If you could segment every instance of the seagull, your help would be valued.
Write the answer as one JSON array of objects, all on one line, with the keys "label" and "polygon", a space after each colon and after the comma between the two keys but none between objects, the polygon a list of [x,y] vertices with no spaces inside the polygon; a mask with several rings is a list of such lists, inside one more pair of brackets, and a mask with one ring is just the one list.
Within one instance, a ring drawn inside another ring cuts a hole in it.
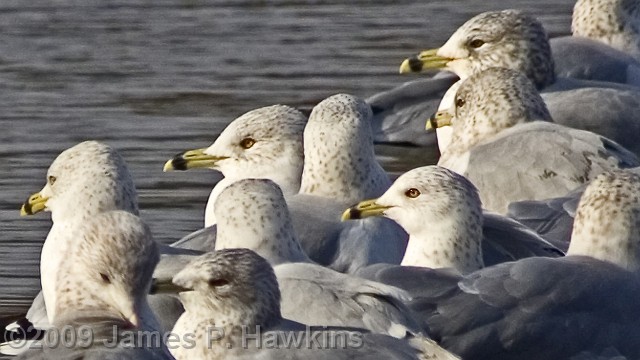
[{"label": "seagull", "polygon": [[358,329],[311,327],[283,318],[280,309],[281,296],[275,274],[269,262],[249,249],[224,249],[197,257],[173,278],[173,286],[181,290],[180,297],[185,307],[185,312],[180,318],[172,331],[181,340],[190,334],[191,338],[170,349],[176,359],[217,358],[234,359],[238,358],[281,359],[285,358],[326,359],[417,359],[458,359],[455,355],[443,350],[430,339],[419,337],[403,340],[383,335],[366,333]]},{"label": "seagull", "polygon": [[[279,105],[276,112],[273,108],[253,110],[234,121],[208,149],[188,151],[174,157],[165,164],[165,171],[203,167],[218,170],[233,179],[215,187],[207,205],[207,209],[214,209],[216,195],[231,182],[246,178],[265,178],[273,180],[282,188],[292,215],[294,227],[304,251],[313,261],[341,272],[354,272],[358,268],[376,262],[400,263],[406,242],[406,233],[394,223],[385,219],[373,219],[346,224],[339,221],[342,210],[364,196],[376,196],[384,192],[391,182],[375,157],[370,125],[371,109],[363,100],[347,94],[338,94],[324,100],[314,107],[308,121],[299,113]],[[208,229],[189,236],[173,245],[211,252],[215,241],[215,229]],[[209,210],[205,225],[212,225],[215,214]]]},{"label": "seagull", "polygon": [[[355,327],[400,338],[423,333],[419,324],[413,320],[413,313],[401,302],[411,297],[403,291],[390,286],[365,280],[358,277],[340,273],[312,262],[303,251],[297,239],[283,194],[278,185],[267,179],[245,179],[231,184],[220,193],[216,201],[217,234],[215,251],[232,248],[244,248],[251,249],[264,258],[273,266],[282,296],[281,311],[286,318],[311,325],[324,326],[342,326]],[[179,269],[163,274],[154,273],[154,279],[159,287],[171,282],[172,277]]]},{"label": "seagull", "polygon": [[639,162],[636,156],[611,140],[587,131],[574,129],[553,123],[544,101],[531,81],[519,72],[502,68],[492,68],[471,76],[462,82],[455,96],[454,104],[446,111],[438,112],[427,126],[439,127],[451,125],[453,133],[451,142],[439,160],[438,164],[465,176],[478,188],[484,206],[494,212],[505,214],[509,203],[522,200],[538,200],[561,196],[593,179],[597,174],[610,169],[638,166]]},{"label": "seagull", "polygon": [[[357,219],[375,216],[385,216],[397,222],[408,232],[410,237],[406,252],[401,265],[431,268],[450,268],[461,274],[466,274],[494,264],[517,259],[508,257],[495,260],[495,254],[502,254],[501,249],[522,249],[522,257],[535,256],[547,256],[552,257],[563,256],[562,252],[540,237],[532,235],[530,231],[523,230],[523,226],[500,216],[483,212],[477,189],[469,180],[454,172],[440,166],[427,166],[414,169],[400,176],[388,190],[380,198],[363,201],[345,211],[343,215],[343,220]],[[492,228],[505,229],[503,233],[491,231]],[[492,225],[487,226],[486,219],[491,216]]]},{"label": "seagull", "polygon": [[419,310],[421,318],[429,328],[433,337],[440,345],[464,358],[485,359],[493,358],[508,359],[626,358],[637,358],[640,354],[640,344],[636,340],[640,329],[636,320],[640,313],[636,300],[640,293],[640,251],[640,196],[640,176],[625,170],[614,170],[598,175],[587,187],[578,206],[571,244],[565,258],[532,257],[489,267],[464,275],[434,269],[406,266],[385,267],[379,266],[366,274],[367,278],[392,284],[410,292],[415,297],[410,307]]},{"label": "seagull", "polygon": [[[602,81],[588,81],[563,77],[574,70],[555,71],[554,59],[546,32],[538,20],[516,9],[481,13],[460,26],[441,48],[424,51],[403,61],[400,68],[401,73],[416,72],[436,68],[453,72],[463,80],[473,74],[491,67],[503,67],[523,72],[541,92],[555,122],[571,127],[591,131],[610,138],[636,153],[640,152],[640,148],[635,139],[640,132],[640,124],[635,118],[640,108],[639,89],[634,86]],[[437,110],[443,110],[450,106],[459,82],[449,88]],[[438,144],[441,154],[448,145],[451,135],[446,129],[438,129]],[[568,47],[566,56],[558,55],[562,62],[579,52],[575,47]],[[617,77],[608,72],[605,78],[612,79]],[[606,66],[606,68],[621,68],[617,62],[615,66]],[[583,73],[591,71],[583,69],[574,73]],[[576,38],[578,43],[587,41]],[[598,62],[604,56],[596,56]],[[578,63],[584,67],[584,60]],[[602,70],[604,65],[597,65]],[[433,112],[433,106],[428,109]]]},{"label": "seagull", "polygon": [[153,269],[159,259],[159,250],[150,233],[149,229],[137,216],[125,211],[116,210],[103,212],[87,219],[85,223],[72,230],[72,235],[84,240],[81,245],[68,248],[63,261],[57,269],[56,306],[53,310],[52,327],[48,329],[40,346],[22,353],[17,359],[106,358],[131,359],[173,359],[163,342],[153,343],[152,333],[163,339],[147,301],[147,294],[150,287]]},{"label": "seagull", "polygon": [[636,59],[640,59],[640,3],[636,0],[578,0],[574,6],[571,27],[572,33],[574,37],[580,37],[589,38],[631,55]]},{"label": "seagull", "polygon": [[[98,141],[84,141],[60,153],[52,163],[47,172],[45,185],[41,191],[28,197],[21,209],[22,216],[32,215],[45,211],[51,212],[53,224],[44,243],[41,256],[41,281],[43,290],[34,300],[26,316],[26,321],[20,321],[24,326],[12,324],[8,327],[31,327],[43,330],[49,328],[56,315],[57,294],[56,290],[59,286],[58,269],[66,260],[66,253],[72,248],[82,244],[82,239],[72,235],[75,229],[101,213],[117,210],[125,211],[135,215],[139,214],[137,194],[133,179],[123,158],[116,149]],[[148,300],[154,310],[162,314],[174,312],[182,307],[178,299],[165,296],[158,297],[152,296]],[[169,331],[178,317],[161,316],[148,319],[150,328],[158,326]],[[161,253],[193,253],[195,252],[161,246]],[[0,348],[2,352],[16,353],[11,345],[3,344]],[[161,324],[155,324],[159,319]],[[143,317],[142,322],[148,321]]]}]

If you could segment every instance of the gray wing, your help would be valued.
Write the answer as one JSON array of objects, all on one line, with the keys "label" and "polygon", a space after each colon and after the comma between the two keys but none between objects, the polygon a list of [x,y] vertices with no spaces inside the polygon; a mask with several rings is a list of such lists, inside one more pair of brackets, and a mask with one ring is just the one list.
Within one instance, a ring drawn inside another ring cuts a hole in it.
[{"label": "gray wing", "polygon": [[500,215],[489,213],[485,211],[484,214],[482,251],[483,249],[483,259],[486,267],[501,263],[534,256],[557,257],[564,256],[564,252],[543,238],[532,230],[514,220],[508,218]]},{"label": "gray wing", "polygon": [[495,266],[470,274],[459,283],[459,290],[444,298],[436,299],[434,310],[427,320],[433,337],[444,347],[466,358],[489,359],[499,355],[500,359],[560,359],[583,353],[599,354],[609,348],[613,348],[632,358],[640,357],[640,344],[637,340],[640,333],[637,324],[640,309],[637,305],[637,298],[640,294],[640,284],[636,275],[623,270],[612,264],[585,257],[573,256],[559,259],[531,258]]},{"label": "gray wing", "polygon": [[186,236],[170,245],[171,247],[175,248],[188,249],[206,252],[211,251],[215,248],[216,233],[216,224],[208,227],[198,230],[187,235]]},{"label": "gray wing", "polygon": [[174,296],[166,294],[155,294],[153,295],[148,295],[147,300],[151,309],[156,317],[163,332],[170,332],[181,315],[184,311],[183,305],[177,296]]},{"label": "gray wing", "polygon": [[584,184],[603,171],[620,167],[638,166],[638,159],[615,143],[596,134],[564,127],[548,122],[537,121],[530,123],[522,124],[503,131],[490,142],[471,149],[466,170],[456,169],[455,158],[441,157],[439,164],[462,173],[474,183],[479,190],[483,205],[489,210],[505,214],[509,203],[524,200],[539,200],[562,196]]},{"label": "gray wing", "polygon": [[[103,314],[98,311],[88,314],[83,314],[82,318],[68,319],[60,323],[59,328],[53,328],[47,331],[54,333],[49,335],[45,334],[45,339],[52,339],[42,343],[40,347],[35,347],[19,355],[16,359],[32,359],[53,360],[66,359],[70,360],[83,359],[112,359],[133,360],[137,359],[148,360],[166,360],[173,359],[163,343],[157,343],[151,338],[151,334],[139,337],[130,335],[134,330],[125,330],[121,319],[116,319]],[[68,344],[62,342],[57,336],[61,335],[71,336],[71,330],[75,332]]]},{"label": "gray wing", "polygon": [[[509,204],[508,212],[507,216],[512,218],[532,229],[549,241],[553,243],[561,249],[566,250],[570,242],[574,219],[579,200],[587,185],[583,185],[567,194],[566,196],[538,201],[521,201]],[[640,174],[640,168],[633,168],[628,171]]]},{"label": "gray wing", "polygon": [[458,272],[453,269],[435,269],[420,267],[383,264],[376,264],[360,269],[356,275],[366,279],[397,287],[406,291],[411,295],[411,299],[405,302],[411,310],[418,314],[419,318],[427,329],[428,327],[425,321],[431,314],[434,310],[434,306],[437,304],[436,299],[445,299],[458,290],[457,282],[463,278]]},{"label": "gray wing", "polygon": [[[544,90],[541,94],[549,110],[552,117],[556,123],[577,129],[590,131],[610,139],[636,154],[640,154],[640,144],[637,140],[640,135],[640,90],[634,86],[623,89],[605,88],[590,86],[594,83],[588,83],[589,87],[582,87],[570,90],[555,91],[553,86]],[[627,151],[620,150],[617,144],[610,146],[621,154]]]},{"label": "gray wing", "polygon": [[382,262],[399,264],[402,259],[408,239],[406,232],[394,222],[385,218],[370,218],[362,220],[343,222],[340,219],[343,211],[351,205],[320,197],[299,194],[286,199],[291,213],[293,225],[303,249],[312,260],[340,272],[353,273],[359,268],[370,264]]},{"label": "gray wing", "polygon": [[459,79],[453,73],[448,75],[431,79],[422,79],[408,82],[390,90],[376,94],[365,100],[371,105],[373,112],[372,128],[376,143],[404,143],[433,148],[436,152],[437,146],[434,132],[425,132],[425,125],[428,118],[437,111],[438,106],[444,94],[449,87]]},{"label": "gray wing", "polygon": [[421,326],[415,318],[415,314],[402,303],[410,299],[409,294],[395,287],[363,279],[359,277],[339,273],[315,264],[292,263],[279,265],[274,268],[282,295],[281,309],[283,317],[309,325],[326,326],[357,327],[399,338],[424,333]]},{"label": "gray wing", "polygon": [[168,280],[172,279],[175,274],[181,270],[190,262],[197,256],[203,254],[199,251],[198,254],[170,255],[162,254],[159,262],[154,270],[153,278],[159,280]]},{"label": "gray wing", "polygon": [[566,251],[570,243],[575,213],[580,197],[586,185],[567,194],[567,196],[538,201],[521,201],[509,204],[507,216],[515,219],[519,222],[530,228],[554,244],[559,248]]},{"label": "gray wing", "polygon": [[593,80],[636,85],[640,85],[640,64],[630,55],[599,42],[586,38],[566,36],[549,39],[554,58],[556,76],[588,80]]},{"label": "gray wing", "polygon": [[[275,349],[266,349],[256,350],[252,347],[236,358],[240,359],[275,359],[344,360],[364,359],[399,360],[416,360],[421,359],[444,360],[454,360],[460,358],[443,349],[430,339],[419,337],[408,340],[404,340],[378,334],[364,333],[356,331],[340,330],[329,330],[328,335],[315,336],[315,331],[308,334],[302,333],[299,338],[302,344],[306,344],[305,339],[314,337],[321,340],[317,342],[310,341],[313,346],[303,346],[295,348],[282,346]],[[291,335],[280,332],[279,338],[290,337]],[[274,332],[266,332],[265,337],[273,337]]]}]

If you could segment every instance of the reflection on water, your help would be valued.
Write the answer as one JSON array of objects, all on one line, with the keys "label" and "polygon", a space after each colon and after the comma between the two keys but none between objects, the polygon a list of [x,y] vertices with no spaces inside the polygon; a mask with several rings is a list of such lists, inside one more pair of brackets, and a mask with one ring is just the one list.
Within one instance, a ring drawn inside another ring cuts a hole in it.
[{"label": "reflection on water", "polygon": [[[215,1],[215,5],[195,0],[82,1],[62,0],[54,2],[13,0],[0,2],[0,224],[0,317],[21,312],[38,287],[38,263],[40,246],[50,225],[47,214],[21,219],[17,211],[21,202],[44,185],[46,168],[61,150],[87,139],[102,140],[122,151],[132,170],[139,190],[142,214],[150,224],[158,240],[168,243],[201,226],[207,193],[220,176],[208,171],[162,174],[163,162],[178,151],[205,146],[213,141],[224,125],[241,113],[257,107],[278,103],[307,107],[332,94],[343,91],[364,97],[411,79],[397,75],[399,61],[421,49],[440,45],[456,27],[478,12],[509,7],[520,8],[539,16],[552,35],[568,33],[573,1],[450,1],[352,1],[345,5],[342,1],[315,2],[279,1]],[[422,158],[419,149],[377,147],[387,169],[396,173],[434,160]]]}]

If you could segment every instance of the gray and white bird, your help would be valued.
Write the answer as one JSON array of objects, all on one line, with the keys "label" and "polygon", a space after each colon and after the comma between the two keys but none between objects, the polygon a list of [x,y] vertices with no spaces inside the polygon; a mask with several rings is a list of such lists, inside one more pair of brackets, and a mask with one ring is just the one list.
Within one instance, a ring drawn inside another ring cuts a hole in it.
[{"label": "gray and white bird", "polygon": [[[334,271],[314,263],[304,253],[297,239],[283,194],[275,183],[267,179],[245,179],[231,184],[220,193],[216,201],[217,234],[215,251],[237,248],[248,248],[266,259],[274,268],[282,296],[281,307],[282,314],[288,319],[316,326],[345,326],[359,328],[400,338],[423,333],[424,329],[413,319],[414,315],[402,302],[411,297],[400,289]],[[154,279],[159,287],[170,282],[175,272],[167,272],[164,276],[154,273]]]},{"label": "gray and white bird", "polygon": [[640,280],[638,273],[640,262],[640,176],[624,170],[613,170],[599,175],[589,184],[580,201],[570,247],[565,258],[532,257],[485,268],[466,275],[415,267],[378,267],[367,273],[367,277],[403,288],[414,295],[412,307],[420,310],[421,318],[429,328],[433,337],[440,345],[464,358],[482,359],[599,358],[637,358],[640,354],[640,344],[636,341],[640,328],[636,320],[640,313],[636,300],[640,293]]},{"label": "gray and white bird", "polygon": [[65,150],[54,160],[47,171],[46,184],[41,191],[30,196],[21,209],[21,215],[32,215],[44,210],[51,212],[53,224],[46,238],[42,249],[40,265],[41,281],[44,301],[48,310],[48,319],[51,323],[55,316],[58,281],[57,275],[59,266],[66,259],[66,253],[79,241],[72,234],[75,228],[81,225],[92,217],[103,212],[114,210],[124,210],[138,216],[137,194],[134,183],[124,160],[117,151],[106,145],[95,141],[86,141]]},{"label": "gray and white bird", "polygon": [[[283,188],[299,240],[304,250],[312,260],[342,272],[351,272],[360,267],[377,262],[399,263],[406,244],[406,234],[394,222],[378,219],[348,224],[340,223],[341,211],[364,195],[375,196],[381,194],[390,184],[390,180],[375,158],[370,123],[371,111],[366,103],[350,95],[338,94],[324,100],[314,108],[307,123],[301,113],[284,106],[269,107],[255,110],[236,119],[207,150],[186,151],[168,161],[165,170],[207,167],[230,174],[230,179],[261,178],[271,179]],[[210,252],[215,242],[214,229],[208,229],[188,237],[173,245],[194,248]],[[216,185],[206,208],[214,209],[215,198],[222,188],[233,181],[225,181],[223,185]],[[209,210],[207,224],[212,224],[213,213]]]},{"label": "gray and white bird", "polygon": [[[562,252],[523,226],[502,216],[483,212],[478,191],[472,183],[461,175],[442,167],[434,166],[427,166],[414,169],[401,175],[387,191],[380,198],[364,201],[344,211],[343,220],[380,216],[388,217],[401,225],[410,236],[406,252],[401,265],[436,269],[449,268],[461,274],[466,274],[490,265],[531,256],[546,256],[553,257],[562,256]],[[517,252],[521,257],[506,256]]]},{"label": "gray and white bird", "polygon": [[572,20],[571,28],[573,36],[592,39],[629,54],[635,58],[640,60],[640,2],[637,0],[578,0],[574,6]]},{"label": "gray and white bird", "polygon": [[[25,318],[37,329],[47,329],[56,317],[57,300],[57,291],[60,279],[56,275],[60,266],[67,260],[67,251],[83,244],[83,239],[73,235],[75,230],[94,217],[105,212],[119,210],[138,215],[138,202],[136,188],[125,161],[116,149],[96,141],[85,141],[70,148],[59,154],[49,167],[46,177],[46,184],[41,191],[30,196],[24,204],[21,211],[23,215],[31,215],[44,211],[50,211],[53,223],[43,246],[41,256],[41,282],[43,291],[35,298]],[[166,314],[181,309],[178,299],[161,296],[148,299],[154,310]],[[144,318],[140,320],[149,326],[170,330],[177,317],[159,316],[160,325],[155,317]],[[184,251],[160,245],[162,253],[176,253]],[[0,348],[2,352],[16,353],[14,348],[3,344]]]},{"label": "gray and white bird", "polygon": [[[417,55],[404,61],[399,69],[401,73],[416,72],[436,68],[452,71],[462,79],[490,67],[504,67],[519,71],[527,75],[541,92],[553,118],[558,123],[575,128],[589,130],[614,140],[638,154],[640,150],[635,139],[640,132],[640,123],[636,115],[640,109],[639,89],[635,86],[609,82],[615,80],[638,84],[640,66],[631,59],[623,60],[611,53],[616,51],[594,41],[579,38],[564,40],[552,48],[542,24],[534,18],[516,10],[485,12],[474,17],[461,26],[441,48],[424,51]],[[432,82],[425,82],[423,86],[416,85],[409,87],[407,98],[423,98],[427,109],[418,117],[419,105],[411,102],[410,115],[400,115],[396,120],[394,112],[402,110],[393,110],[387,119],[377,121],[406,123],[410,121],[422,121],[435,111],[432,99],[441,96],[441,89]],[[394,108],[396,103],[403,110],[404,92],[393,90],[386,96],[377,96],[370,101],[374,108]],[[451,134],[446,130],[438,130],[438,143],[441,154],[448,144]],[[447,109],[450,105],[457,85],[453,85],[445,95],[439,109]],[[587,56],[590,50],[583,49],[585,41],[595,48],[606,48],[596,56]],[[569,78],[568,76],[594,78],[607,81],[588,81]],[[384,124],[381,128],[396,128],[394,124]],[[587,66],[587,59],[593,59],[597,62]],[[563,63],[562,68],[555,66],[555,62]],[[407,120],[404,116],[410,116],[415,120]],[[613,73],[620,70],[622,74]]]},{"label": "gray and white bird", "polygon": [[420,337],[404,340],[378,334],[370,334],[357,329],[314,328],[284,319],[280,311],[281,296],[273,269],[265,259],[248,249],[225,249],[197,257],[175,276],[172,282],[182,290],[180,297],[186,310],[172,331],[181,339],[186,339],[185,335],[192,336],[171,350],[177,359],[209,358],[296,359],[456,359],[457,357],[443,350],[431,340]]},{"label": "gray and white bird", "polygon": [[439,112],[430,123],[436,127],[451,125],[453,132],[451,142],[437,164],[466,176],[478,189],[484,206],[489,210],[504,214],[509,203],[521,200],[535,200],[561,196],[586,183],[605,170],[637,166],[638,162],[636,156],[609,139],[587,131],[574,129],[550,122],[551,116],[535,87],[526,77],[516,71],[499,68],[492,68],[473,75],[462,82],[455,96],[454,104],[446,111]]},{"label": "gray and white bird", "polygon": [[34,348],[21,354],[17,359],[104,358],[133,359],[173,359],[163,341],[157,342],[152,336],[162,339],[164,334],[153,323],[157,324],[147,302],[147,297],[154,267],[159,260],[159,251],[148,228],[137,216],[125,211],[106,211],[89,218],[81,225],[71,230],[70,235],[84,240],[80,245],[67,248],[65,259],[56,270],[57,285],[55,289],[56,298],[52,327],[48,329],[40,348]]}]

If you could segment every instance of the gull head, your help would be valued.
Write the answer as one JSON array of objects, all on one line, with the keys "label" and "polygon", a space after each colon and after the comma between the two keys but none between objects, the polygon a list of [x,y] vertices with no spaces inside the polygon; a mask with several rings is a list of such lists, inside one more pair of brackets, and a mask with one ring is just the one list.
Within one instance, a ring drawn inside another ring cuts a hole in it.
[{"label": "gull head", "polygon": [[432,223],[440,222],[444,219],[462,214],[472,216],[482,222],[481,202],[477,190],[473,184],[464,177],[443,167],[435,166],[427,166],[414,169],[400,176],[393,184],[381,197],[371,200],[366,200],[347,210],[343,215],[343,220],[364,218],[374,216],[385,216],[395,221],[405,229],[410,235],[423,232]]},{"label": "gull head", "polygon": [[640,22],[640,10],[636,0],[578,0],[574,6],[571,27],[573,36],[586,37],[606,44],[624,52],[631,53],[636,59],[640,51],[640,36],[638,26]]},{"label": "gull head", "polygon": [[273,105],[249,111],[236,119],[227,126],[212,145],[207,148],[186,151],[175,156],[166,162],[163,171],[186,170],[197,168],[207,168],[219,171],[227,178],[234,180],[249,178],[268,178],[280,183],[278,180],[283,177],[291,178],[289,182],[299,183],[303,165],[303,131],[308,119],[299,111],[286,105]]},{"label": "gull head", "polygon": [[217,235],[215,249],[218,250],[228,248],[249,248],[268,260],[273,266],[285,262],[300,262],[309,261],[296,238],[288,208],[281,190],[273,181],[266,179],[245,179],[233,183],[224,189],[216,199],[215,212],[217,223]]},{"label": "gull head", "polygon": [[280,319],[280,293],[277,280],[272,268],[268,262],[251,250],[239,248],[237,249],[224,249],[199,256],[191,262],[173,278],[173,283],[185,290],[179,294],[187,312],[202,314],[218,321],[226,320],[230,321],[230,325],[270,325],[271,321],[276,321]]},{"label": "gull head", "polygon": [[405,60],[400,67],[400,73],[421,71],[430,68],[444,68],[455,73],[462,79],[489,68],[494,67],[502,67],[520,71],[528,77],[540,88],[551,84],[555,81],[554,64],[546,32],[540,22],[534,18],[520,11],[514,10],[502,10],[482,13],[474,17],[458,28],[445,44],[438,49],[425,50],[418,55]]},{"label": "gull head", "polygon": [[338,94],[325,99],[314,107],[304,132],[304,167],[300,189],[303,193],[351,201],[368,196],[379,196],[389,184],[388,178],[378,163],[375,157],[371,127],[372,112],[370,106],[362,100],[347,94]]},{"label": "gull head", "polygon": [[95,141],[85,141],[62,152],[53,162],[48,169],[46,177],[46,184],[41,191],[30,196],[23,205],[21,211],[21,215],[31,215],[43,210],[51,211],[53,221],[89,216],[99,213],[112,210],[125,210],[134,214],[138,214],[137,193],[133,180],[124,160],[116,150],[102,143]]},{"label": "gull head", "polygon": [[443,119],[447,117],[446,123],[453,127],[453,135],[449,150],[456,148],[460,151],[465,151],[502,131],[518,124],[537,120],[552,121],[551,116],[541,96],[531,81],[522,74],[516,71],[503,68],[491,68],[472,76],[462,82],[456,94],[452,107],[448,110],[437,113],[431,122],[436,124],[445,123]]},{"label": "gull head", "polygon": [[452,267],[464,274],[483,267],[481,244],[483,219],[480,197],[477,190],[471,182],[461,175],[440,166],[427,166],[414,169],[400,176],[388,190],[379,198],[362,202],[344,212],[343,219],[358,219],[374,216],[385,216],[395,221],[404,228],[410,237],[402,265],[438,268],[443,267]]},{"label": "gull head", "polygon": [[159,259],[159,250],[153,239],[149,229],[139,217],[124,211],[110,211],[95,216],[76,230],[76,236],[83,239],[70,249],[57,274],[57,288],[56,317],[66,316],[84,310],[106,310],[135,327],[140,327],[140,316],[146,307],[146,295],[149,291],[153,270]]},{"label": "gull head", "polygon": [[611,262],[631,271],[640,271],[640,175],[624,170],[616,170],[599,174],[587,187],[580,200],[576,213],[570,246],[566,255],[584,255]]}]

